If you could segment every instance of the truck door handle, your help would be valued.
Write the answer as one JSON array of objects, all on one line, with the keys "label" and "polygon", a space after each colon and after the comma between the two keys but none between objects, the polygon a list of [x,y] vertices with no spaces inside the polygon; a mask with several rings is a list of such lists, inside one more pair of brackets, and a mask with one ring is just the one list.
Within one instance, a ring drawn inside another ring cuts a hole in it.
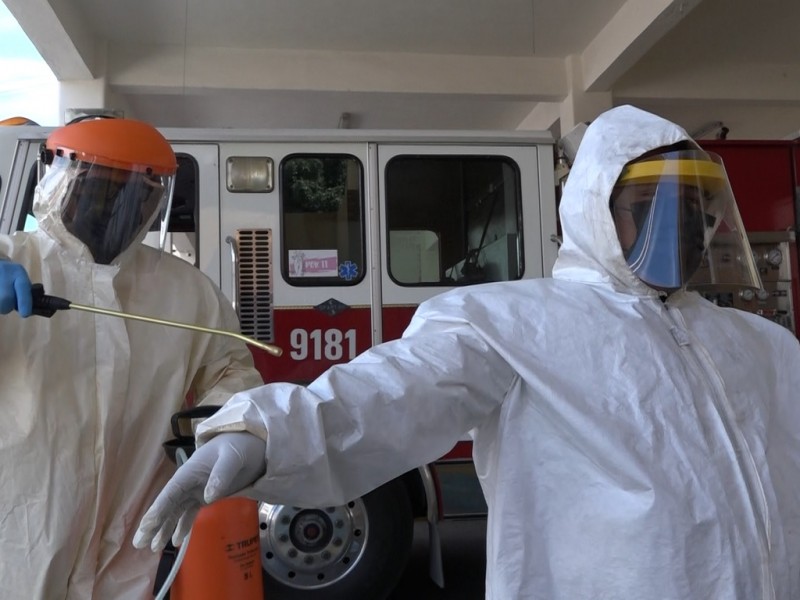
[{"label": "truck door handle", "polygon": [[238,317],[239,316],[238,295],[239,251],[237,241],[235,238],[229,235],[224,240],[230,245],[232,266],[233,271],[232,276],[232,303]]}]

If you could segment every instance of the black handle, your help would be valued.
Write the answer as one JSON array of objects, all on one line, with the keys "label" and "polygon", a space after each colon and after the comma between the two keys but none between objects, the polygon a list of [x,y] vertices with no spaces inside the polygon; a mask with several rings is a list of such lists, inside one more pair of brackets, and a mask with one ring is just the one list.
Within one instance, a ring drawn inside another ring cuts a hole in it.
[{"label": "black handle", "polygon": [[70,301],[56,296],[46,295],[44,292],[44,286],[40,282],[32,285],[31,289],[33,302],[33,314],[50,318],[57,310],[66,310],[70,309]]},{"label": "black handle", "polygon": [[172,415],[171,420],[171,428],[174,436],[180,440],[193,440],[193,435],[182,435],[181,428],[182,423],[189,421],[193,419],[210,417],[219,410],[220,406],[212,405],[199,405],[178,412]]},{"label": "black handle", "polygon": [[182,434],[181,430],[182,424],[186,424],[188,431],[191,431],[190,425],[191,419],[200,418],[206,418],[212,415],[219,410],[220,406],[210,405],[203,405],[189,408],[178,412],[173,415],[171,419],[171,429],[176,438],[164,442],[162,446],[169,459],[174,463],[178,462],[176,458],[178,449],[182,449],[187,456],[191,456],[195,448],[195,441],[193,433],[186,435]]}]

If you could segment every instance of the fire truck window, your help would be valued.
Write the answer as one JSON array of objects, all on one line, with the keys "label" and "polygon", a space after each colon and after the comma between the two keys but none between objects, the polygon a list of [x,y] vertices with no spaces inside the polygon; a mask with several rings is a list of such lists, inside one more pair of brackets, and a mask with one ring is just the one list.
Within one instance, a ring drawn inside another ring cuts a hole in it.
[{"label": "fire truck window", "polygon": [[404,286],[435,285],[447,286],[519,279],[523,274],[520,181],[518,166],[510,159],[502,156],[458,156],[404,155],[393,158],[386,166],[386,214],[388,229],[388,260],[390,276],[397,283]]},{"label": "fire truck window", "polygon": [[[197,244],[198,234],[196,225],[197,221],[199,168],[196,159],[189,154],[181,153],[176,153],[178,166],[175,178],[168,233],[165,250],[195,266],[199,265],[198,248]],[[144,242],[157,247],[159,243],[160,222],[156,218]]]},{"label": "fire truck window", "polygon": [[354,285],[363,279],[365,272],[365,244],[364,239],[362,165],[356,158],[348,155],[293,155],[284,159],[280,167],[281,212],[282,218],[282,270],[284,278],[292,285],[300,286],[323,285]]},{"label": "fire truck window", "polygon": [[33,214],[33,200],[36,186],[38,182],[38,164],[33,164],[30,169],[23,198],[23,202],[18,220],[16,226],[16,230],[27,231],[33,231],[38,228],[38,224]]}]

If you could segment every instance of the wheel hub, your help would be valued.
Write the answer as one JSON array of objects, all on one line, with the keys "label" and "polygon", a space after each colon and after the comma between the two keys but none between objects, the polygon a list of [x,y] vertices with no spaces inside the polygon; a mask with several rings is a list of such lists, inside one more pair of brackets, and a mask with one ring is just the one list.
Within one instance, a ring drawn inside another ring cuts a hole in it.
[{"label": "wheel hub", "polygon": [[333,584],[353,568],[363,554],[368,539],[368,523],[367,514],[362,501],[358,499],[346,505],[319,509],[306,509],[281,505],[261,504],[259,510],[262,567],[271,577],[290,587],[301,588],[318,588]]}]

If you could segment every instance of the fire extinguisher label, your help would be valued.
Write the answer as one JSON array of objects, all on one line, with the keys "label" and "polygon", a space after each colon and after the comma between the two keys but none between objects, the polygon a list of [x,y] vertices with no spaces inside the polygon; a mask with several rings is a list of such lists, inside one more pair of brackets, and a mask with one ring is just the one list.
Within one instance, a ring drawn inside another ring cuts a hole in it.
[{"label": "fire extinguisher label", "polygon": [[237,567],[242,574],[245,580],[252,579],[255,575],[254,569],[258,566],[260,569],[259,556],[259,535],[231,542],[226,544],[226,554],[227,560]]}]

